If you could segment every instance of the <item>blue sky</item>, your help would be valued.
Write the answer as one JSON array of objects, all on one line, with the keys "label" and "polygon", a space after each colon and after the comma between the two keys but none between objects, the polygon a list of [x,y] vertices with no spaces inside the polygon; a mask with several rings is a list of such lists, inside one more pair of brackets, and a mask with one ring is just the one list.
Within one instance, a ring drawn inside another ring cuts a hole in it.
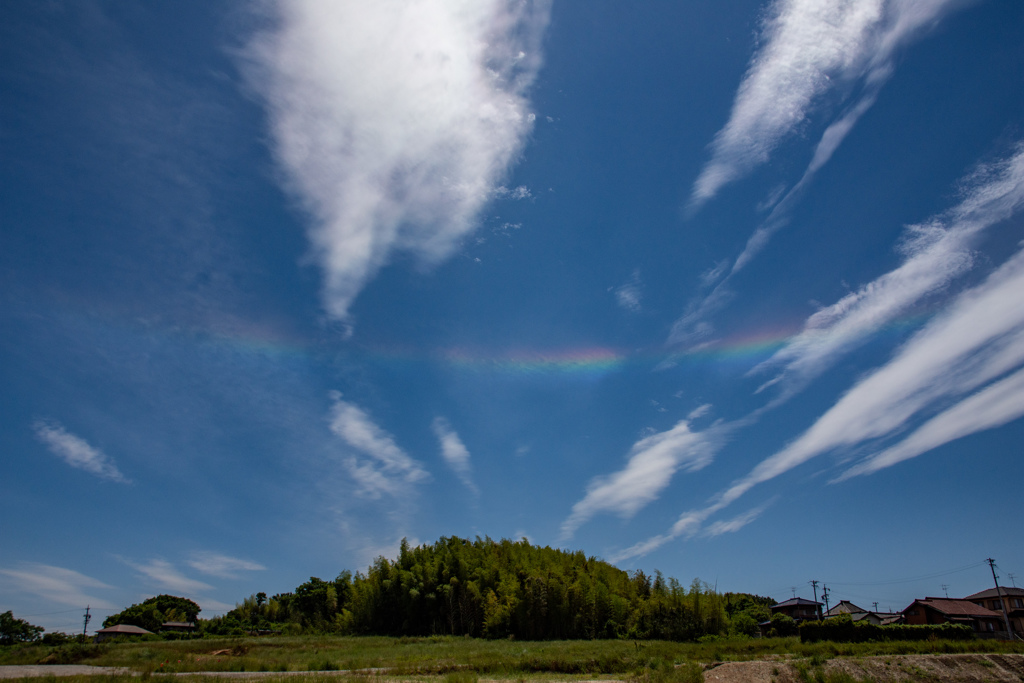
[{"label": "blue sky", "polygon": [[801,0],[713,2],[406,1],[333,3],[275,3],[4,3],[0,15],[0,607],[52,629],[74,630],[87,603],[101,617],[156,593],[186,594],[213,616],[260,589],[273,594],[393,555],[401,539],[428,543],[443,535],[506,537],[585,551],[618,564],[784,599],[820,580],[840,599],[897,610],[924,595],[966,595],[991,585],[985,558],[995,557],[1003,582],[1024,582],[1019,483],[1024,477],[1024,41],[1024,4],[1010,0]]}]

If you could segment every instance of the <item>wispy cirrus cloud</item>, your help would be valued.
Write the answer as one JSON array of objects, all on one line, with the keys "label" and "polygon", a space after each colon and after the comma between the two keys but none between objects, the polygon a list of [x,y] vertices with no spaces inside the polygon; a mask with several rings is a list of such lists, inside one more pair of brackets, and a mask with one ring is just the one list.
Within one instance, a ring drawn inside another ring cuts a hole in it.
[{"label": "wispy cirrus cloud", "polygon": [[87,605],[100,609],[113,609],[117,607],[114,603],[91,594],[93,590],[112,590],[113,587],[93,578],[70,569],[37,563],[26,563],[15,569],[0,569],[0,574],[16,589],[20,592],[28,593],[58,604],[76,607],[83,607]]},{"label": "wispy cirrus cloud", "polygon": [[710,413],[713,408],[712,404],[703,404],[693,409],[687,416],[687,419],[692,421],[700,418]]},{"label": "wispy cirrus cloud", "polygon": [[38,439],[44,443],[52,453],[72,467],[86,471],[101,478],[120,483],[131,483],[118,469],[113,459],[81,438],[66,431],[63,426],[53,420],[37,420],[33,425],[33,429]]},{"label": "wispy cirrus cloud", "polygon": [[442,417],[436,417],[432,423],[432,428],[439,442],[443,459],[456,474],[469,491],[475,496],[479,496],[479,490],[472,478],[471,456],[458,434],[454,431],[448,421]]},{"label": "wispy cirrus cloud", "polygon": [[355,297],[396,249],[411,252],[428,265],[449,256],[462,237],[475,228],[480,210],[497,192],[519,199],[530,195],[525,186],[510,190],[499,183],[518,156],[535,120],[526,95],[541,65],[541,42],[549,17],[549,0],[426,0],[415,2],[390,0],[368,3],[327,3],[303,0],[276,4],[276,28],[257,37],[248,48],[252,80],[270,112],[275,151],[291,187],[314,219],[309,233],[317,259],[325,272],[324,301],[330,316],[345,318]]},{"label": "wispy cirrus cloud", "polygon": [[261,571],[267,569],[262,565],[252,561],[225,555],[220,553],[205,551],[199,551],[191,554],[187,564],[201,573],[222,578],[236,578],[240,572],[249,571]]},{"label": "wispy cirrus cloud", "polygon": [[340,399],[340,395],[335,398],[330,425],[330,430],[351,447],[363,455],[364,459],[351,455],[345,459],[345,464],[354,480],[358,483],[360,494],[373,499],[380,498],[382,494],[397,496],[405,492],[410,485],[426,480],[429,476],[427,471],[396,444],[392,436],[375,424],[361,408]]},{"label": "wispy cirrus cloud", "polygon": [[625,310],[636,313],[641,311],[642,306],[641,304],[643,296],[643,286],[640,279],[639,271],[634,271],[630,279],[625,283],[614,290],[615,298],[618,305]]},{"label": "wispy cirrus cloud", "polygon": [[710,517],[727,507],[756,486],[769,481],[824,453],[897,437],[913,419],[933,415],[906,439],[848,469],[838,480],[882,469],[968,434],[998,426],[1024,414],[1024,311],[1020,301],[1024,286],[1024,251],[1020,251],[995,271],[983,283],[960,294],[942,313],[912,337],[887,364],[860,380],[798,438],[765,460],[714,498],[706,507],[684,512],[668,532],[649,538],[618,554],[617,561],[643,555],[680,536],[696,535]]},{"label": "wispy cirrus cloud", "polygon": [[752,509],[733,518],[726,520],[719,520],[707,526],[702,534],[707,537],[713,537],[728,533],[733,533],[737,532],[761,516],[774,501],[773,500]]},{"label": "wispy cirrus cloud", "polygon": [[687,471],[697,471],[710,463],[726,437],[729,427],[723,424],[717,424],[701,432],[691,430],[689,420],[681,420],[672,428],[637,441],[631,449],[625,468],[608,476],[595,477],[588,485],[586,495],[572,507],[572,512],[561,526],[561,539],[568,539],[581,526],[597,514],[607,512],[629,517],[656,499],[669,484],[673,475],[681,468]]},{"label": "wispy cirrus cloud", "polygon": [[922,425],[901,442],[861,462],[847,470],[835,481],[839,481],[855,476],[869,474],[915,457],[942,445],[977,432],[1000,426],[1024,415],[1024,370],[1019,370],[1008,377],[985,388],[937,415]]},{"label": "wispy cirrus cloud", "polygon": [[953,208],[920,224],[908,226],[901,248],[905,258],[901,265],[811,316],[800,333],[769,359],[752,370],[751,375],[781,365],[782,372],[762,387],[783,382],[783,400],[832,364],[838,356],[849,351],[883,326],[909,310],[923,299],[942,291],[973,266],[972,246],[978,233],[1009,218],[1024,205],[1024,144],[1020,144],[1013,155],[996,162],[982,165],[961,182],[964,199]]},{"label": "wispy cirrus cloud", "polygon": [[126,564],[134,569],[154,583],[161,590],[167,590],[188,595],[192,595],[213,589],[209,584],[187,577],[171,563],[163,559],[156,558],[143,563],[130,560],[123,558],[119,558]]},{"label": "wispy cirrus cloud", "polygon": [[[782,451],[770,457],[701,508],[684,512],[668,532],[653,536],[616,555],[617,561],[646,554],[674,539],[698,533],[706,521],[753,488],[822,453],[874,439],[892,438],[910,419],[954,398],[959,402],[923,424],[906,439],[850,468],[835,481],[879,470],[966,435],[1003,424],[1024,413],[1024,396],[1019,393],[1021,379],[1014,374],[966,398],[961,398],[1024,362],[1024,307],[1020,307],[1018,270],[1024,269],[1020,253],[994,272],[985,283],[956,297],[950,305],[904,347],[893,361],[853,388],[807,432]],[[781,382],[781,394],[737,424],[751,421],[790,398],[840,357],[925,298],[937,295],[974,266],[972,248],[977,234],[1012,217],[1024,207],[1024,143],[1018,143],[1013,152],[1003,159],[981,164],[960,183],[962,199],[955,207],[920,224],[909,226],[900,247],[905,257],[901,265],[810,317],[801,333],[751,374],[782,365],[782,371],[760,389]],[[939,359],[926,367],[914,366],[925,358]]]},{"label": "wispy cirrus cloud", "polygon": [[768,160],[775,148],[804,122],[813,104],[829,91],[859,92],[857,99],[826,127],[800,180],[787,191],[773,191],[771,212],[756,228],[735,260],[718,262],[713,270],[713,279],[702,277],[703,288],[711,290],[694,298],[672,328],[668,344],[696,344],[713,335],[714,327],[707,319],[728,305],[735,296],[730,285],[733,276],[749,264],[789,220],[790,213],[820,169],[827,163],[864,114],[874,105],[881,89],[892,73],[895,52],[951,11],[972,0],[829,0],[820,3],[809,0],[777,0],[763,31],[764,46],[758,51],[740,86],[729,121],[712,143],[712,157],[694,184],[689,207],[695,211],[725,186]]},{"label": "wispy cirrus cloud", "polygon": [[771,479],[825,452],[896,434],[916,415],[932,406],[975,389],[1024,363],[1024,308],[1021,304],[1021,294],[1024,290],[1024,252],[1019,252],[991,275],[984,283],[963,293],[940,315],[907,342],[890,362],[861,380],[803,434],[784,449],[762,462],[746,477],[736,483],[724,494],[723,499],[731,502],[755,485]]},{"label": "wispy cirrus cloud", "polygon": [[848,92],[860,87],[863,93],[858,102],[829,127],[820,142],[808,171],[813,174],[825,163],[877,96],[878,90],[891,74],[896,51],[955,7],[966,3],[956,0],[776,0],[762,32],[762,44],[739,86],[729,120],[712,143],[712,157],[694,184],[690,206],[695,209],[716,195],[721,188],[766,162],[778,145],[805,121],[809,111],[825,93],[837,89]]}]

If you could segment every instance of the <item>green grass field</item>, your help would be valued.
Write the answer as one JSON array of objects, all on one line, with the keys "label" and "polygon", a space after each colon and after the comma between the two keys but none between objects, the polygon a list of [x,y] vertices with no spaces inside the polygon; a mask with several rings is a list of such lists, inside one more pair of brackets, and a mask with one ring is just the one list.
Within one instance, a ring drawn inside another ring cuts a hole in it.
[{"label": "green grass field", "polygon": [[[617,640],[528,642],[509,640],[498,641],[451,637],[403,638],[374,637],[299,636],[291,637],[235,638],[98,644],[68,644],[53,648],[36,644],[0,648],[0,664],[71,663],[123,667],[145,674],[215,671],[352,671],[354,676],[366,680],[399,677],[408,680],[421,676],[442,677],[449,683],[471,683],[481,677],[514,680],[528,678],[532,680],[612,677],[647,683],[667,683],[700,680],[698,663],[779,656],[820,662],[836,656],[965,653],[1024,653],[1024,644],[984,640],[839,644],[827,642],[803,645],[797,638],[753,639],[720,639],[705,643],[641,642]],[[308,682],[319,677],[313,676],[301,680]]]}]

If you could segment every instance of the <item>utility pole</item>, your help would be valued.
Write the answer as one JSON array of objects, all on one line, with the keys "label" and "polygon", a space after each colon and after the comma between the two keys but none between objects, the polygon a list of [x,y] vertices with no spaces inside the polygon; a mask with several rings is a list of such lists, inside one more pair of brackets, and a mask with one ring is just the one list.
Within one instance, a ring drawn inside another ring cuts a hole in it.
[{"label": "utility pole", "polygon": [[1015,583],[1015,575],[1012,573],[1008,573],[1008,577],[1009,577],[1011,581],[1012,587],[1016,588]]},{"label": "utility pole", "polygon": [[995,585],[997,595],[1001,606],[1008,638],[1012,637],[1005,600],[1002,595],[998,582],[994,567],[994,559],[990,558],[986,560],[989,563]]},{"label": "utility pole", "polygon": [[[811,580],[810,582],[812,585],[814,592],[814,600],[817,604],[817,586],[819,582],[818,580]],[[820,611],[815,607],[816,612],[818,612],[818,620],[821,619],[820,615]]]},{"label": "utility pole", "polygon": [[945,597],[948,598],[948,585],[946,584],[942,584],[941,586],[945,594]]},{"label": "utility pole", "polygon": [[85,616],[84,614],[83,637],[86,637],[88,624],[91,619],[90,606],[87,606]]},{"label": "utility pole", "polygon": [[877,613],[878,611],[878,602],[876,601],[872,603],[873,605],[873,612]]},{"label": "utility pole", "polygon": [[823,584],[823,592],[822,597],[825,602],[826,610],[826,614],[829,610],[829,592],[826,585]]}]

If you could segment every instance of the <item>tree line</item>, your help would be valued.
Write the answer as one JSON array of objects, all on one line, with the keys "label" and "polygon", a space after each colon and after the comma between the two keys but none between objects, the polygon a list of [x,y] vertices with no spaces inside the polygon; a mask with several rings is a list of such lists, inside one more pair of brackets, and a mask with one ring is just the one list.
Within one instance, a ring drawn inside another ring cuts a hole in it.
[{"label": "tree line", "polygon": [[[131,624],[156,632],[166,621],[194,622],[197,627],[195,634],[167,634],[168,638],[261,633],[416,636],[445,635],[532,640],[621,638],[688,641],[711,635],[755,635],[759,623],[771,618],[772,599],[743,593],[718,593],[715,588],[697,578],[687,586],[660,573],[628,572],[579,551],[572,552],[533,545],[525,539],[521,541],[443,537],[436,542],[413,547],[404,539],[395,560],[378,557],[365,573],[344,571],[331,581],[313,577],[290,592],[272,595],[261,592],[246,598],[223,616],[199,619],[200,606],[189,599],[166,595],[156,596],[108,617],[102,625]],[[21,642],[37,639],[42,629],[31,627],[10,638]]]},{"label": "tree line", "polygon": [[629,573],[579,551],[569,552],[520,541],[443,537],[434,543],[413,548],[403,539],[397,559],[378,558],[366,573],[343,572],[329,582],[314,576],[291,592],[267,597],[263,592],[249,597],[224,616],[212,619],[205,626],[209,633],[236,634],[255,631],[314,632],[406,636],[445,634],[533,640],[614,638],[692,640],[708,635],[756,633],[758,622],[769,618],[773,599],[744,594],[719,594],[713,587],[696,578],[687,586],[656,571],[652,577],[639,570]]}]

